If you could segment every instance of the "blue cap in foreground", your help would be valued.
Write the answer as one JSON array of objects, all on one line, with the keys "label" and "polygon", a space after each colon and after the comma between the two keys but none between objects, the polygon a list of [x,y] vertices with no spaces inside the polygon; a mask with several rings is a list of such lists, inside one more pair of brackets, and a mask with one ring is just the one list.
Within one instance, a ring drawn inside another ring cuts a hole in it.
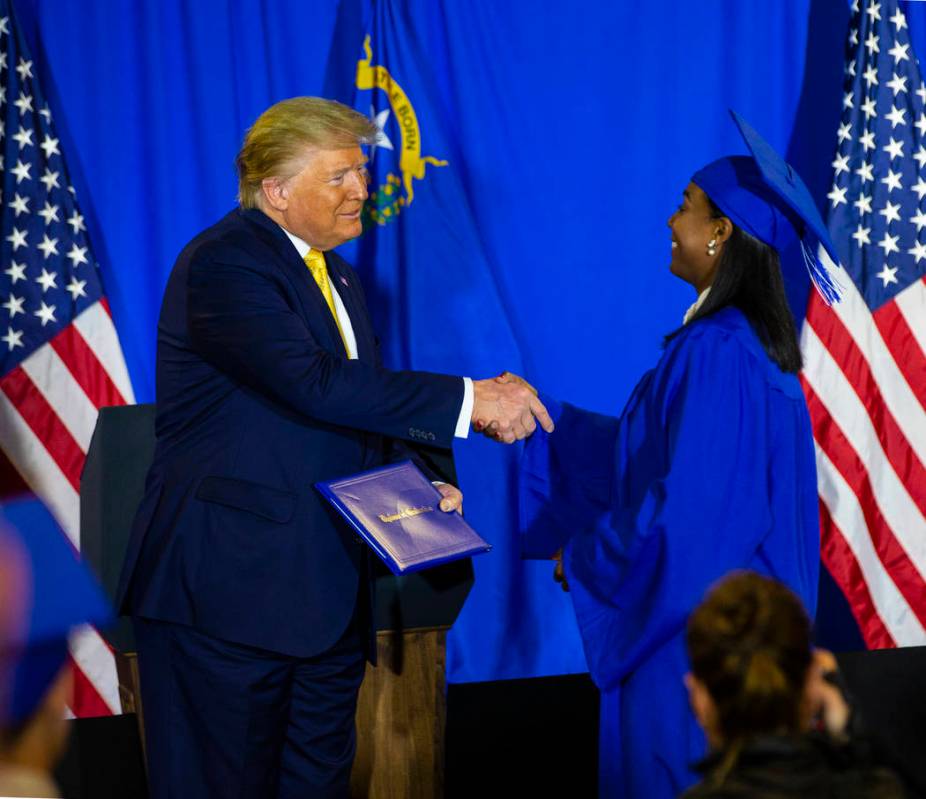
[{"label": "blue cap in foreground", "polygon": [[52,528],[39,526],[18,531],[4,525],[0,534],[10,545],[7,549],[20,551],[16,564],[7,563],[8,567],[21,571],[15,582],[23,588],[16,604],[23,608],[20,623],[9,624],[0,633],[0,659],[3,677],[8,681],[3,687],[7,700],[5,707],[0,707],[0,728],[25,721],[36,708],[66,662],[69,635],[74,628],[85,623],[104,625],[112,620],[112,610],[95,579],[80,561],[62,533]]}]

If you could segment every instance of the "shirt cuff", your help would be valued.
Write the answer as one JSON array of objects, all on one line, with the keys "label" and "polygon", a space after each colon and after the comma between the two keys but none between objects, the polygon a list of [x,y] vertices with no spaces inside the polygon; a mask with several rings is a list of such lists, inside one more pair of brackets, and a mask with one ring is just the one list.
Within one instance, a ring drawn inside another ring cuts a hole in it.
[{"label": "shirt cuff", "polygon": [[472,379],[468,377],[464,377],[464,397],[454,436],[457,438],[467,438],[470,430],[471,423],[474,404],[474,391]]}]

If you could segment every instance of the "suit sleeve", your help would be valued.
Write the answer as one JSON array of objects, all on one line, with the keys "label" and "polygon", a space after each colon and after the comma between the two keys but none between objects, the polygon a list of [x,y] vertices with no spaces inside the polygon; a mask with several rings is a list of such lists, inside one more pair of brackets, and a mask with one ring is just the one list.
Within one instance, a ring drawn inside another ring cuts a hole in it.
[{"label": "suit sleeve", "polygon": [[318,343],[300,315],[289,306],[281,286],[274,279],[248,266],[199,255],[191,264],[188,281],[188,323],[192,347],[205,359],[233,379],[310,419],[403,439],[424,440],[439,446],[450,446],[463,397],[463,378],[424,372],[386,370],[380,366],[334,356]]}]

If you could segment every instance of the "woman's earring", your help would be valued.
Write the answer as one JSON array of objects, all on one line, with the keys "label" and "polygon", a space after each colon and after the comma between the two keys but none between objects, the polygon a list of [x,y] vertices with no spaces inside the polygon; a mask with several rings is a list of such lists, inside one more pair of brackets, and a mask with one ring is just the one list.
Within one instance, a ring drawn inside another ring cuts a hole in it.
[{"label": "woman's earring", "polygon": [[716,246],[717,242],[716,239],[712,239],[708,242],[707,249],[707,254],[711,256],[715,255],[717,251]]}]

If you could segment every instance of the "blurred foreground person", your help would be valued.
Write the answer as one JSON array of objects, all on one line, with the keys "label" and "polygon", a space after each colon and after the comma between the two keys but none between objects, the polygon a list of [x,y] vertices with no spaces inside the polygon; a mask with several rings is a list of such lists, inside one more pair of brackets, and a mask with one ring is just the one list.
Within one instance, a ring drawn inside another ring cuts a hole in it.
[{"label": "blurred foreground person", "polygon": [[753,797],[780,799],[790,797],[891,799],[905,795],[897,778],[889,770],[872,768],[862,742],[854,740],[850,726],[851,710],[838,684],[835,659],[830,652],[811,649],[811,623],[798,597],[778,582],[751,572],[738,572],[721,580],[689,618],[686,640],[692,668],[686,680],[693,710],[708,738],[712,753],[702,764],[703,782],[685,794],[685,799]]},{"label": "blurred foreground person", "polygon": [[[13,646],[13,642],[21,641],[24,637],[31,594],[31,581],[25,548],[18,536],[0,524],[0,652],[6,652]],[[11,657],[0,656],[0,728],[8,718],[11,699],[12,677],[14,664]]]},{"label": "blurred foreground person", "polygon": [[84,623],[103,624],[111,619],[111,611],[96,582],[79,562],[62,535],[51,529],[15,531],[5,529],[0,532],[0,551],[2,555],[3,601],[10,600],[23,611],[19,618],[11,619],[8,604],[3,609],[4,628],[0,631],[0,673],[3,704],[0,710],[0,797],[56,797],[61,795],[50,774],[67,745],[66,709],[72,700],[71,669],[68,660],[68,636],[72,629]]},{"label": "blurred foreground person", "polygon": [[749,568],[776,577],[796,591],[809,609],[815,608],[819,568],[819,526],[815,459],[810,419],[797,375],[802,362],[794,323],[785,294],[778,253],[799,242],[815,282],[830,300],[836,294],[823,265],[815,260],[818,245],[834,252],[819,214],[803,182],[757,133],[736,117],[752,155],[721,158],[696,172],[683,192],[681,204],[668,220],[671,236],[670,271],[694,287],[698,299],[667,339],[661,360],[639,382],[618,419],[543,398],[558,428],[554,434],[535,433],[528,441],[520,466],[521,518],[525,554],[540,557],[562,550],[559,577],[570,588],[591,675],[601,690],[600,741],[600,794],[614,799],[674,797],[697,779],[690,766],[706,754],[706,741],[691,712],[681,679],[687,670],[684,636],[686,620],[710,584],[734,568]]}]

